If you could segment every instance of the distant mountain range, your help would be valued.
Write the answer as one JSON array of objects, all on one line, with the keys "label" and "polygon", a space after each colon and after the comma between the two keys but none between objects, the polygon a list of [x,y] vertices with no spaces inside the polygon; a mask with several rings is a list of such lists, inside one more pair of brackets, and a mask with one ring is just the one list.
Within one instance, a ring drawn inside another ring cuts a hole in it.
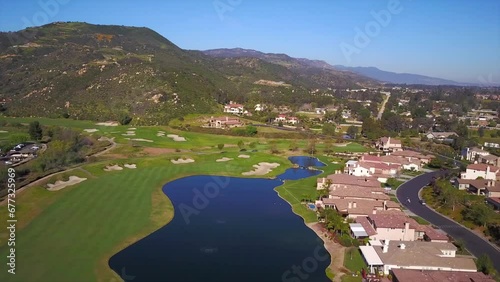
[{"label": "distant mountain range", "polygon": [[467,84],[449,80],[421,75],[416,74],[404,73],[398,73],[386,71],[381,70],[375,67],[350,67],[339,65],[335,65],[334,68],[341,70],[350,71],[362,75],[378,80],[382,82],[386,82],[398,84],[411,84],[434,85],[467,85]]},{"label": "distant mountain range", "polygon": [[373,79],[383,82],[398,84],[411,84],[434,85],[468,85],[454,81],[438,78],[415,74],[390,72],[381,70],[375,67],[349,67],[341,65],[331,65],[324,61],[320,60],[311,60],[303,58],[293,58],[285,54],[264,53],[256,50],[237,48],[233,48],[231,49],[217,49],[202,51],[207,55],[217,57],[229,58],[246,57],[256,58],[277,64],[280,64],[288,67],[292,66],[299,67],[297,66],[335,70],[346,71],[354,73]]}]

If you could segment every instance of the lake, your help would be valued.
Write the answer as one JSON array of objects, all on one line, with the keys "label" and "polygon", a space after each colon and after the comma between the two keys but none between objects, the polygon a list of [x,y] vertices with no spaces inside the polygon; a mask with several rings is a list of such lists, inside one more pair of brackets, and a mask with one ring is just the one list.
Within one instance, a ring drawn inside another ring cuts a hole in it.
[{"label": "lake", "polygon": [[316,159],[308,157],[291,157],[290,161],[299,165],[299,168],[292,168],[273,179],[253,179],[217,176],[190,176],[167,183],[162,189],[172,202],[175,210],[174,218],[165,226],[116,254],[109,261],[110,267],[126,281],[160,281],[164,282],[203,281],[225,282],[242,281],[288,281],[292,282],[305,281],[329,281],[324,272],[330,262],[330,257],[324,247],[321,239],[303,223],[303,219],[293,213],[289,204],[279,197],[273,189],[282,184],[282,180],[294,180],[317,175],[322,171],[305,169],[311,166],[325,166]]}]

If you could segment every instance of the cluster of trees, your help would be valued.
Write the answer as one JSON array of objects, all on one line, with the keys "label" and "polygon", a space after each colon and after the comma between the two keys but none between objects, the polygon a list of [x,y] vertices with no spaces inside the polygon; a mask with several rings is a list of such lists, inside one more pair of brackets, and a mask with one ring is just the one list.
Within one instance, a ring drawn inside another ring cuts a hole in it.
[{"label": "cluster of trees", "polygon": [[440,206],[452,211],[459,210],[463,218],[477,226],[486,227],[485,233],[490,236],[496,243],[500,242],[500,216],[494,211],[492,207],[486,204],[483,197],[471,195],[457,189],[450,184],[449,180],[445,179],[434,179],[431,183],[433,197]]}]

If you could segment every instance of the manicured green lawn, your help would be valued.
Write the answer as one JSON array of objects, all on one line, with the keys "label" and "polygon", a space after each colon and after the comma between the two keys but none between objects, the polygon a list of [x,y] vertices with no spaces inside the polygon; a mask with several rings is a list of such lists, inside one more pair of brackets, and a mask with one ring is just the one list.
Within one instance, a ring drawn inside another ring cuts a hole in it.
[{"label": "manicured green lawn", "polygon": [[[344,257],[344,266],[352,272],[350,273],[356,273],[359,271],[360,274],[363,267],[366,271],[367,270],[367,266],[363,258],[359,249],[354,247],[347,250],[346,251]],[[354,277],[349,274],[345,274],[346,275],[342,276],[342,282],[357,282],[361,281],[361,275]]]},{"label": "manicured green lawn", "polygon": [[301,203],[301,198],[310,198],[314,200],[317,199],[317,192],[316,185],[318,177],[324,177],[333,173],[337,169],[341,168],[341,164],[333,164],[329,163],[326,157],[320,157],[317,158],[329,165],[322,167],[318,167],[325,172],[317,176],[294,181],[285,181],[285,184],[274,189],[278,192],[279,196],[283,198],[291,205],[294,212],[304,218],[306,223],[318,221],[317,220],[316,212],[311,210]]}]

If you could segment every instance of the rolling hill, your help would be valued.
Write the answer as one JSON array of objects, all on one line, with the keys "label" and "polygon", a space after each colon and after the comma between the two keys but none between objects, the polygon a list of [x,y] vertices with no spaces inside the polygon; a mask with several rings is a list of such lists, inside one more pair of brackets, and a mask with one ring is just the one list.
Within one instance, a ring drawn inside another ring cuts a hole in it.
[{"label": "rolling hill", "polygon": [[245,101],[251,99],[267,102],[295,104],[313,101],[316,97],[311,94],[311,90],[379,85],[376,81],[353,73],[326,68],[324,62],[292,58],[283,54],[265,54],[255,51],[249,56],[227,56],[222,53],[183,50],[153,30],[142,27],[130,27],[111,25],[95,25],[78,22],[57,22],[16,32],[0,32],[0,109],[7,116],[31,116],[62,117],[100,121],[121,119],[131,116],[133,124],[166,124],[170,119],[192,113],[212,113],[220,111],[220,105],[230,100]]}]

